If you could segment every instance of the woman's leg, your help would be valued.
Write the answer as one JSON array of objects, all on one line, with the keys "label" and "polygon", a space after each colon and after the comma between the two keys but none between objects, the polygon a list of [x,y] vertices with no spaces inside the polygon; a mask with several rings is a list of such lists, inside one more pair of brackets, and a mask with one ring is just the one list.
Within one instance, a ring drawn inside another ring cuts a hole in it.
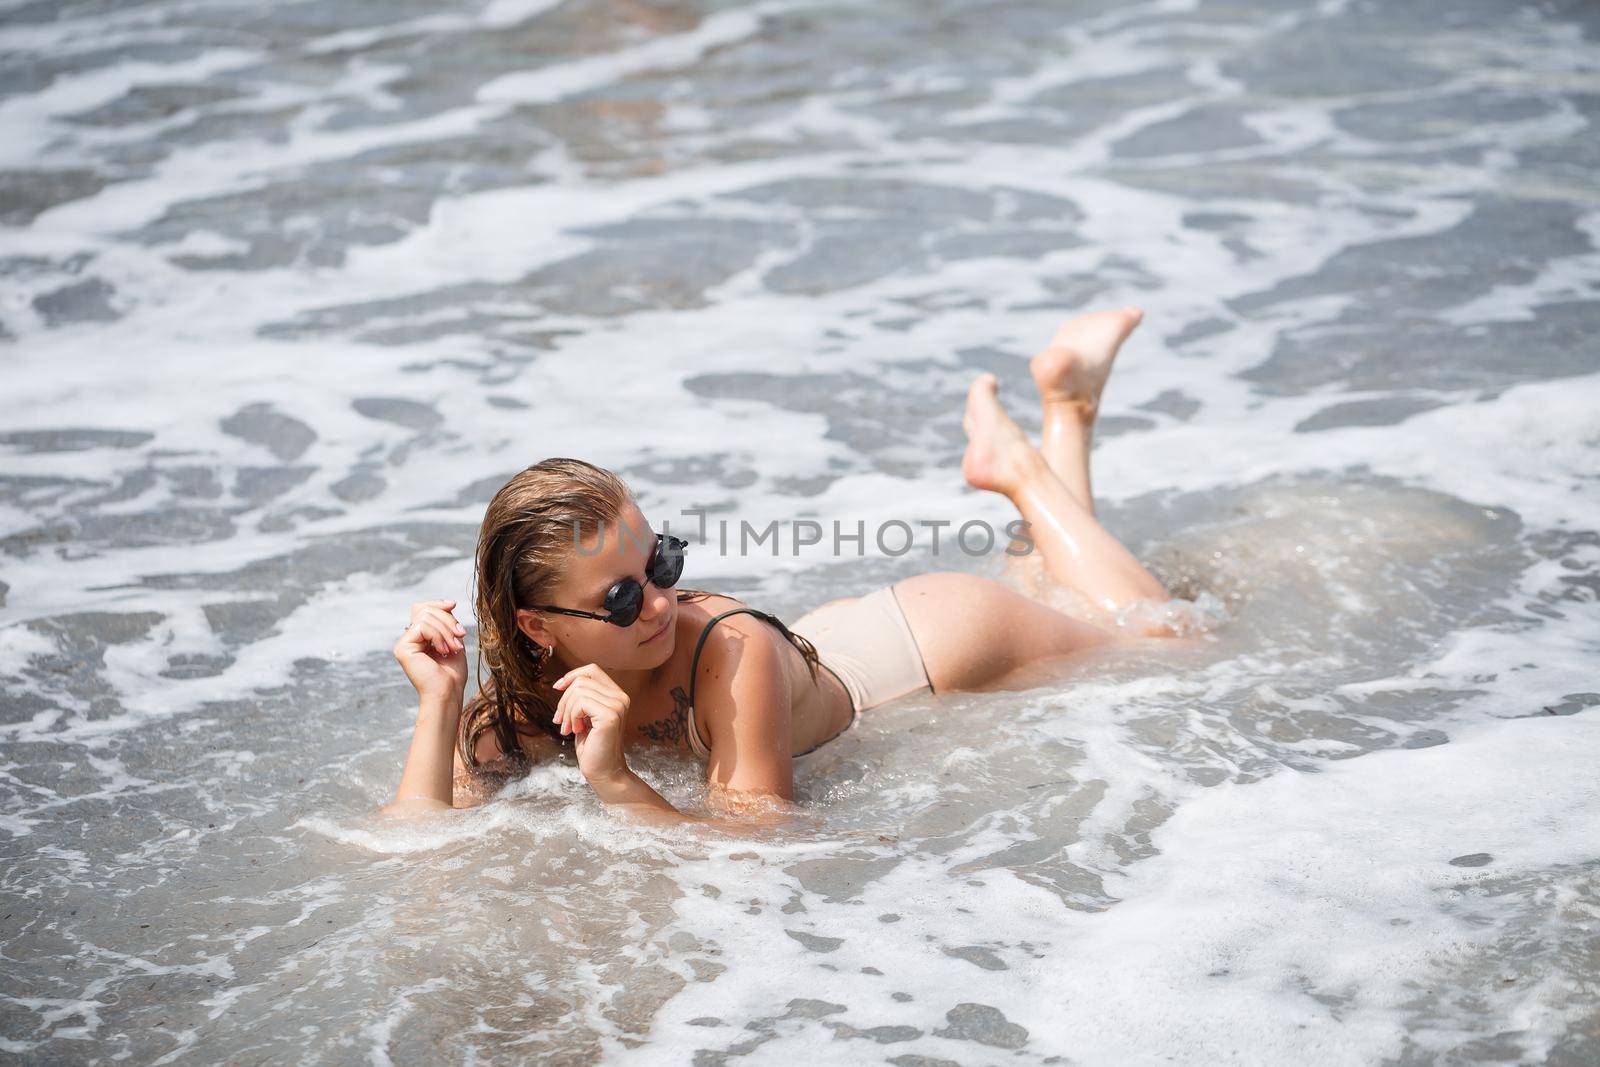
[{"label": "woman's leg", "polygon": [[999,492],[1011,499],[1029,525],[1029,532],[1050,576],[1059,584],[1082,593],[1100,611],[1110,616],[1138,601],[1168,599],[1168,593],[1155,577],[1094,518],[1005,412],[998,401],[996,377],[986,371],[970,385],[965,423],[970,441],[963,463],[963,474],[973,487]]},{"label": "woman's leg", "polygon": [[[1006,494],[1030,524],[1035,553],[1048,579],[1082,594],[1095,608],[1104,627],[1077,619],[982,576],[953,572],[930,573],[899,581],[894,587],[923,655],[934,690],[974,689],[1026,679],[1030,685],[1046,661],[1121,640],[1112,616],[1136,602],[1169,600],[1167,590],[1094,518],[1089,494],[1088,449],[1093,419],[1116,349],[1140,319],[1137,309],[1078,317],[1065,325],[1032,366],[1046,409],[1046,434],[1052,457],[1036,450],[999,404],[993,374],[980,375],[969,389],[965,426],[970,440],[962,470],[970,485]],[[1152,624],[1134,633],[1164,637],[1172,632],[1164,625]]]},{"label": "woman's leg", "polygon": [[[1142,309],[1130,307],[1075,316],[1061,325],[1047,346],[1030,360],[1030,370],[1041,402],[1042,420],[1041,442],[1038,452],[1085,510],[1094,515],[1089,461],[1093,431],[1106,382],[1121,345],[1142,320]],[[1007,557],[1008,572],[1030,596],[1044,596],[1042,586],[1052,580],[1039,553]]]},{"label": "woman's leg", "polygon": [[970,485],[1006,494],[1029,523],[1037,562],[1054,583],[1079,592],[1108,617],[1134,601],[1169,598],[1165,588],[1094,519],[1089,470],[1089,451],[1094,420],[1116,352],[1143,315],[1136,307],[1077,316],[1060,326],[1050,345],[1029,363],[1044,409],[1043,447],[1036,451],[999,404],[993,375],[980,375],[970,387],[964,425],[970,439],[962,470]]},{"label": "woman's leg", "polygon": [[1104,388],[1121,345],[1142,320],[1142,311],[1134,306],[1118,310],[1089,313],[1071,318],[1059,328],[1048,346],[1030,360],[1030,370],[1040,397],[1043,421],[1039,453],[1085,509],[1094,514],[1089,461],[1092,433]]}]

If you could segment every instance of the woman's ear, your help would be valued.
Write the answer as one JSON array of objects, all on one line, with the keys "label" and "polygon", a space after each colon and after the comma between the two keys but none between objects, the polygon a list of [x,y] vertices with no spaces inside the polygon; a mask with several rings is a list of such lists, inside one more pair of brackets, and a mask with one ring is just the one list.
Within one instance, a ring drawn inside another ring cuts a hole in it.
[{"label": "woman's ear", "polygon": [[516,615],[517,625],[520,632],[529,640],[543,647],[550,648],[556,643],[554,637],[544,625],[542,616],[538,613],[528,609],[516,609]]}]

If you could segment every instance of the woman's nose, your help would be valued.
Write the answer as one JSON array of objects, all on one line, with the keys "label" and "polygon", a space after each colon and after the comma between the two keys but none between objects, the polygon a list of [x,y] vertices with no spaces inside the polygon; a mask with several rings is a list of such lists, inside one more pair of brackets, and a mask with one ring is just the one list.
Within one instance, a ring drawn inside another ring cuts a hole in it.
[{"label": "woman's nose", "polygon": [[665,612],[670,606],[669,594],[658,588],[652,583],[647,589],[646,602],[650,610],[644,617],[648,619],[655,619]]}]

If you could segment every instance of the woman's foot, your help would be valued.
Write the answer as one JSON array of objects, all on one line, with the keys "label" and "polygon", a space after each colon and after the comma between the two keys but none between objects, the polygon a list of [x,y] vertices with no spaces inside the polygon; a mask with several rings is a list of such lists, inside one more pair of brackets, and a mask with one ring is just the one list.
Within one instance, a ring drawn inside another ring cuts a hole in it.
[{"label": "woman's foot", "polygon": [[1029,461],[1039,461],[1039,456],[1023,432],[1003,409],[997,395],[997,379],[991,372],[978,374],[969,387],[963,423],[969,442],[963,459],[962,472],[968,484],[975,488],[1008,494],[1027,474]]},{"label": "woman's foot", "polygon": [[1074,317],[1060,326],[1047,347],[1030,361],[1030,369],[1041,399],[1046,408],[1056,404],[1071,404],[1092,417],[1097,410],[1102,392],[1119,348],[1142,319],[1142,309],[1131,306],[1118,310],[1094,312]]}]

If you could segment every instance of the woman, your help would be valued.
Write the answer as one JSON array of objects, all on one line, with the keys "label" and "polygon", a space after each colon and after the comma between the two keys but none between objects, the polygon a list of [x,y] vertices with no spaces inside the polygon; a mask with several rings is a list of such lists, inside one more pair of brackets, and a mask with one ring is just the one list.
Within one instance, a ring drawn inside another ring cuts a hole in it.
[{"label": "woman", "polygon": [[1000,582],[961,572],[927,573],[818,608],[787,627],[774,616],[698,589],[669,593],[682,570],[684,541],[657,536],[620,478],[578,459],[550,458],[518,474],[490,501],[475,556],[480,651],[491,679],[463,709],[467,662],[454,600],[418,602],[393,652],[421,697],[419,717],[395,801],[382,810],[396,814],[478,804],[509,776],[571,745],[583,775],[603,801],[661,821],[689,820],[630,770],[627,752],[648,743],[686,747],[707,761],[708,782],[722,799],[792,798],[792,760],[847,729],[862,711],[912,693],[995,688],[1040,676],[1048,661],[1113,642],[1174,633],[1164,621],[1128,624],[1129,609],[1166,602],[1168,591],[1094,518],[1088,463],[1092,427],[1114,356],[1143,313],[1129,308],[1076,316],[1029,365],[1045,409],[1041,447],[1037,451],[999,404],[995,376],[981,373],[968,390],[964,425],[969,441],[962,467],[968,484],[1008,495],[1029,525],[1036,552],[1008,558],[1031,589],[1049,582],[1085,597],[1089,619],[1075,618]]}]

